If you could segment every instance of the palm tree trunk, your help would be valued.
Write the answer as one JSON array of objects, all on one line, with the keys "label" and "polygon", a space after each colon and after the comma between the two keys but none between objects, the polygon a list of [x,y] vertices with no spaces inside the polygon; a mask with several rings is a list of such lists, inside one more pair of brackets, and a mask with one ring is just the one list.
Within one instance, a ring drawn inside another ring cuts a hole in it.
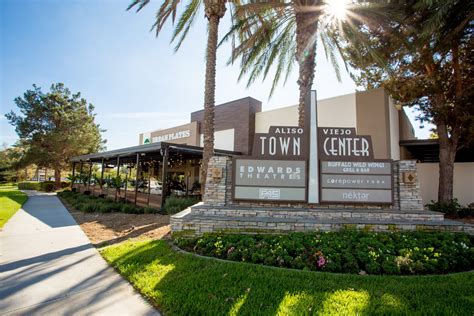
[{"label": "palm tree trunk", "polygon": [[205,89],[204,96],[204,117],[203,136],[204,140],[203,149],[203,158],[200,173],[202,183],[201,188],[201,193],[204,194],[208,166],[210,159],[214,154],[214,117],[216,74],[216,61],[218,37],[218,28],[220,20],[224,15],[226,10],[224,1],[205,1],[205,13],[208,20],[208,35],[206,59]]},{"label": "palm tree trunk", "polygon": [[307,9],[310,7],[300,7],[295,14],[296,28],[296,48],[297,60],[299,68],[299,76],[297,82],[299,86],[299,104],[298,109],[299,115],[298,122],[298,126],[304,127],[305,115],[305,99],[307,94],[311,89],[314,79],[316,51],[317,40],[316,42],[317,27],[319,16],[319,11],[311,10]]}]

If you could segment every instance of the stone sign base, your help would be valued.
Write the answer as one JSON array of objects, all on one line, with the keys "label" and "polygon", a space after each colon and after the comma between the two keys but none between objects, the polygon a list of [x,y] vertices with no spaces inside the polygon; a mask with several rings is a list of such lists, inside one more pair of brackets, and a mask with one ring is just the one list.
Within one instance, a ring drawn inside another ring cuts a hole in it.
[{"label": "stone sign base", "polygon": [[[256,202],[248,203],[236,202],[232,200],[232,162],[230,158],[224,157],[213,157],[210,163],[207,184],[203,202],[187,209],[171,217],[171,229],[173,234],[178,233],[194,236],[209,232],[246,233],[281,233],[311,231],[330,231],[351,228],[361,229],[371,231],[405,231],[409,230],[465,232],[474,235],[474,226],[451,220],[445,220],[442,213],[424,210],[421,201],[416,171],[416,163],[412,161],[397,161],[394,165],[394,204],[390,206],[382,205],[323,205],[285,204]],[[215,170],[223,171],[216,174]]]},{"label": "stone sign base", "polygon": [[442,213],[427,211],[364,210],[332,209],[311,210],[297,209],[280,209],[233,207],[217,207],[201,204],[192,207],[171,217],[171,228],[173,233],[182,232],[194,236],[209,232],[246,233],[281,233],[311,231],[333,231],[348,228],[353,228],[371,231],[412,231],[416,230],[425,231],[441,231],[464,232],[474,235],[474,227],[457,221],[445,220]]}]

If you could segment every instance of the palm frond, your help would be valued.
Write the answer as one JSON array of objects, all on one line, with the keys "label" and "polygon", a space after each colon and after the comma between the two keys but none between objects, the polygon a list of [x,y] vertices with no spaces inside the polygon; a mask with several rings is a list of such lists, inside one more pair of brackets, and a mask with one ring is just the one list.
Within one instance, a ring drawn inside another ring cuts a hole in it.
[{"label": "palm frond", "polygon": [[138,12],[150,2],[150,0],[133,0],[127,8],[126,10],[128,11],[134,7],[137,6],[136,12]]}]

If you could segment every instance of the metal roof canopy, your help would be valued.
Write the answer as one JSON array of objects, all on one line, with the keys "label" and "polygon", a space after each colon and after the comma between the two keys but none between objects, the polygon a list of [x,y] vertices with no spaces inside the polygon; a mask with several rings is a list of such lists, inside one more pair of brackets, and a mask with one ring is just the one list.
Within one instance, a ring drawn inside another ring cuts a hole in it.
[{"label": "metal roof canopy", "polygon": [[[165,147],[169,148],[170,153],[184,154],[196,157],[202,157],[203,149],[202,147],[162,142],[154,143],[130,147],[114,150],[78,156],[71,158],[70,162],[102,162],[103,158],[105,163],[109,159],[114,159],[118,157],[123,161],[130,159],[135,159],[137,154],[142,155],[141,160],[149,160],[147,159],[162,157]],[[242,154],[239,152],[215,149],[215,155],[222,156],[238,156]]]},{"label": "metal roof canopy", "polygon": [[[405,147],[413,158],[422,162],[439,162],[439,141],[436,139],[424,139],[422,140],[405,140],[399,142],[400,146]],[[463,148],[459,150],[456,155],[455,162],[474,162],[474,148],[469,147],[467,148]]]}]

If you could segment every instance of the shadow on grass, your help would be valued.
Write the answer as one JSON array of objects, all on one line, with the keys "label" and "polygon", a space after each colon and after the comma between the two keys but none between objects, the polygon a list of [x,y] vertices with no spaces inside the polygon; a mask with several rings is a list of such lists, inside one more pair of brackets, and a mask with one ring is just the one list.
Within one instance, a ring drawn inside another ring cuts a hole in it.
[{"label": "shadow on grass", "polygon": [[240,314],[244,315],[307,314],[473,314],[474,310],[472,289],[474,285],[474,273],[464,273],[452,275],[411,277],[389,276],[367,276],[332,274],[271,268],[249,264],[209,260],[175,252],[163,241],[126,243],[105,249],[103,253],[107,260],[127,278],[146,296],[166,314]]},{"label": "shadow on grass", "polygon": [[146,233],[151,231],[168,225],[169,224],[162,224],[154,223],[156,224],[152,224],[136,229],[134,229],[127,234],[123,236],[116,238],[104,241],[97,243],[94,244],[94,246],[99,248],[120,243],[129,239],[139,237]]},{"label": "shadow on grass", "polygon": [[28,199],[27,195],[22,192],[15,189],[10,190],[12,191],[2,190],[0,190],[0,198],[4,197],[9,199],[21,205]]}]

